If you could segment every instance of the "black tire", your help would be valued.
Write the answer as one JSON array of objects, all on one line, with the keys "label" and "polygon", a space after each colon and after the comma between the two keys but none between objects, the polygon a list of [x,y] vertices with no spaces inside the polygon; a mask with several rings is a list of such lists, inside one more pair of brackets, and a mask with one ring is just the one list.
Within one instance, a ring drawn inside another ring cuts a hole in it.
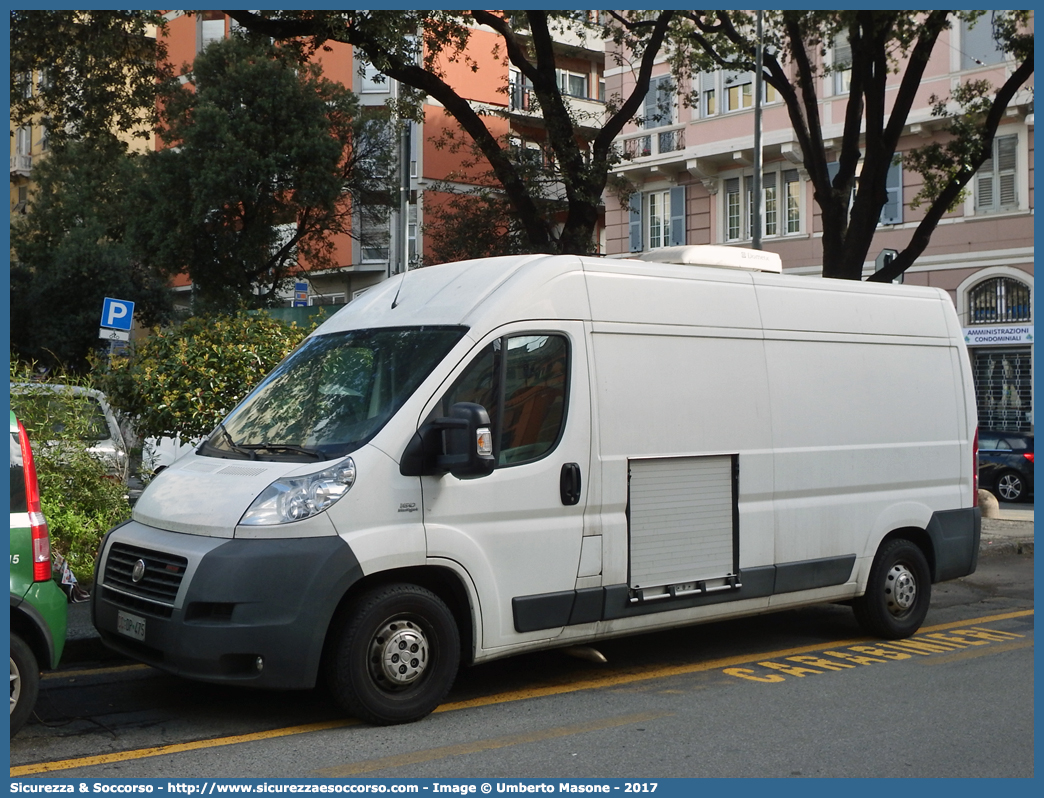
[{"label": "black tire", "polygon": [[996,480],[994,489],[1000,500],[1008,502],[1018,502],[1023,501],[1026,497],[1026,485],[1025,481],[1019,473],[1013,470],[1005,470],[999,474]]},{"label": "black tire", "polygon": [[35,706],[39,690],[40,674],[37,660],[29,646],[18,635],[11,633],[10,638],[10,694],[11,698],[10,715],[10,732],[12,737],[24,726]]},{"label": "black tire", "polygon": [[898,538],[887,542],[880,549],[871,568],[865,594],[853,601],[853,609],[859,624],[868,634],[887,639],[899,639],[911,636],[919,629],[927,613],[931,597],[931,578],[927,561],[921,549],[909,540]]},{"label": "black tire", "polygon": [[[328,683],[336,701],[349,714],[376,725],[387,725],[417,721],[431,713],[446,696],[456,676],[460,657],[459,633],[452,613],[439,597],[424,588],[406,584],[394,584],[371,590],[354,601],[334,627],[327,667]],[[401,656],[407,652],[416,655],[408,659]]]}]

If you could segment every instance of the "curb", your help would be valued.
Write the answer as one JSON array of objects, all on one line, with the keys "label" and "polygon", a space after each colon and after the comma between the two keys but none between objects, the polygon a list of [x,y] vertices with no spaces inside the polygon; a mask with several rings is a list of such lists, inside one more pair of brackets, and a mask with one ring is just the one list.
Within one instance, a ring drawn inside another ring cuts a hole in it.
[{"label": "curb", "polygon": [[1025,540],[1009,539],[999,539],[995,540],[985,540],[980,543],[980,556],[987,556],[1003,554],[1025,555],[1033,556],[1034,552],[1034,543],[1032,539]]}]

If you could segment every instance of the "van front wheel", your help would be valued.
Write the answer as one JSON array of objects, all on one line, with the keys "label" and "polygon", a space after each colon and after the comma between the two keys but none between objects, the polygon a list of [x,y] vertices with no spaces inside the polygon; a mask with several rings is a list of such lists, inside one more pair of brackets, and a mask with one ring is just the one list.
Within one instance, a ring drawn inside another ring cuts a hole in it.
[{"label": "van front wheel", "polygon": [[882,546],[871,568],[865,594],[853,601],[853,608],[858,622],[868,634],[888,639],[899,639],[911,636],[919,629],[928,611],[931,594],[931,579],[927,562],[920,548],[909,540],[895,539]]},{"label": "van front wheel", "polygon": [[386,725],[416,721],[430,714],[446,696],[455,678],[459,663],[459,634],[452,613],[439,597],[424,588],[406,584],[394,584],[375,589],[359,597],[348,609],[334,633],[333,646],[328,666],[328,679],[333,695],[343,709],[354,716],[377,725]]}]

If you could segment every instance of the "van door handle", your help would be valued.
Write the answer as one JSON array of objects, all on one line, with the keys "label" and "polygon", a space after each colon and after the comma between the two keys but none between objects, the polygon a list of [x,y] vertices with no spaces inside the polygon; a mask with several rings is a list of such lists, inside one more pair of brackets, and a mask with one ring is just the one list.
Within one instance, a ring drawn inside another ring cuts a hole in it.
[{"label": "van door handle", "polygon": [[569,506],[578,504],[581,496],[581,473],[580,466],[576,463],[568,463],[563,465],[561,472],[560,481],[561,500],[564,505]]}]

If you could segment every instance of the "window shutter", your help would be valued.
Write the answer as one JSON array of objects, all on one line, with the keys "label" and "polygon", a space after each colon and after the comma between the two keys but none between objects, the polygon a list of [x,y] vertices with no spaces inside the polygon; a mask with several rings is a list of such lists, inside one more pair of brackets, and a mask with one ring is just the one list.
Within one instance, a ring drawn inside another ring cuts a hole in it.
[{"label": "window shutter", "polygon": [[988,209],[993,207],[993,176],[992,171],[986,174],[980,174],[977,178],[977,183],[976,190],[977,196],[976,207],[979,209]]},{"label": "window shutter", "polygon": [[881,211],[880,224],[902,224],[902,169],[900,163],[894,163],[889,166],[886,178],[887,200]]},{"label": "window shutter", "polygon": [[670,238],[669,245],[674,246],[684,246],[686,242],[686,227],[685,186],[678,186],[670,189]]},{"label": "window shutter", "polygon": [[643,196],[639,191],[631,195],[629,202],[629,223],[630,251],[633,252],[641,251],[643,247],[642,236],[642,212]]},{"label": "window shutter", "polygon": [[1011,207],[1017,205],[1016,185],[1017,137],[1011,136],[1002,138],[997,140],[997,154],[999,185],[999,207]]}]

